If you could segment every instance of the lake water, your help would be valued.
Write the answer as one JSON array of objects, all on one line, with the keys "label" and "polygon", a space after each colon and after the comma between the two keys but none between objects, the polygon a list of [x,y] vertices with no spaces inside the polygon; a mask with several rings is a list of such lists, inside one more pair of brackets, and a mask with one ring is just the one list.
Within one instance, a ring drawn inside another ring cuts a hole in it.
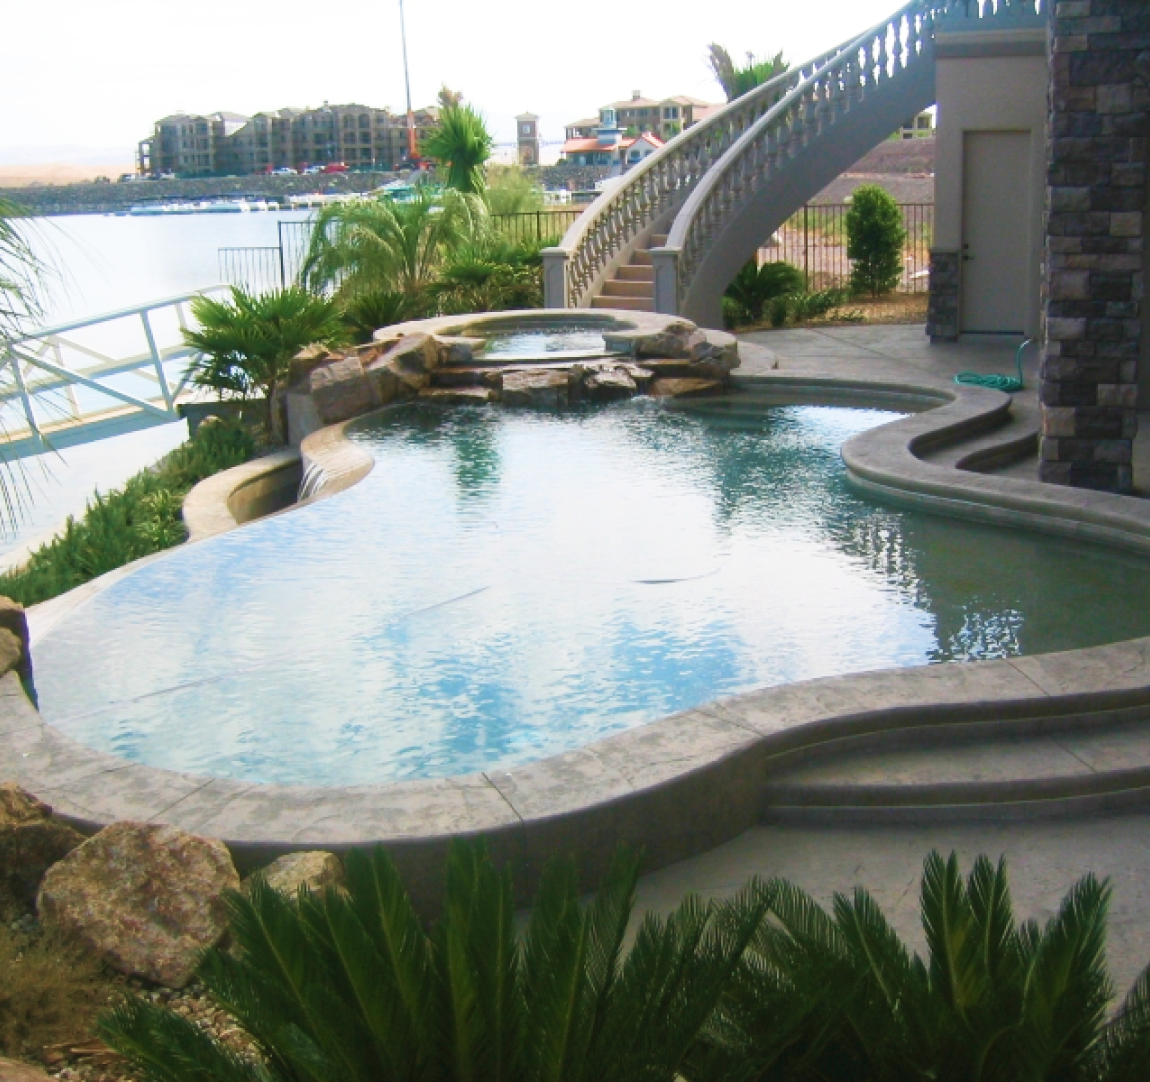
[{"label": "lake water", "polygon": [[139,217],[104,215],[70,215],[36,220],[32,228],[34,246],[58,271],[57,279],[50,283],[47,302],[49,324],[87,317],[220,283],[219,248],[277,245],[279,221],[305,221],[310,215],[309,210],[223,214],[198,214],[167,217]]},{"label": "lake water", "polygon": [[[306,221],[310,211],[191,215],[161,218],[102,215],[77,215],[38,219],[28,224],[34,248],[55,270],[44,299],[47,325],[91,317],[220,283],[219,248],[277,245],[279,221]],[[7,482],[21,504],[16,522],[0,522],[0,567],[20,557],[26,546],[44,541],[67,515],[80,515],[95,490],[108,492],[188,438],[186,424],[182,421],[26,459],[13,469]],[[124,336],[123,349],[134,351],[143,349],[138,322],[131,320],[107,328],[108,333],[84,332],[77,336],[96,347],[114,349],[118,336]],[[157,331],[175,334],[175,326],[165,327],[161,317]]]}]

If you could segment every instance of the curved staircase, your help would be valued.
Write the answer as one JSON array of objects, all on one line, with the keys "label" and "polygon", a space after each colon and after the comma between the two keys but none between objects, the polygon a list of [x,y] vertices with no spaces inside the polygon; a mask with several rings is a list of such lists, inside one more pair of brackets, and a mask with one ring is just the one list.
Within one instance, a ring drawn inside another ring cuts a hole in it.
[{"label": "curved staircase", "polygon": [[543,252],[546,307],[610,307],[684,315],[705,326],[721,326],[721,295],[728,282],[762,243],[809,199],[912,115],[935,101],[935,35],[942,30],[961,32],[1027,29],[1044,26],[1050,0],[914,0],[865,33],[751,91],[673,139],[626,174],[579,217],[557,247]]}]

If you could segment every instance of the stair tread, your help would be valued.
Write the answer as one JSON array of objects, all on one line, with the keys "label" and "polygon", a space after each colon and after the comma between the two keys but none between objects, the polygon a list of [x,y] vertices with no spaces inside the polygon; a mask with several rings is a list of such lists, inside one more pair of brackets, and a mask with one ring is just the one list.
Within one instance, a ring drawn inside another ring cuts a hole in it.
[{"label": "stair tread", "polygon": [[604,284],[602,296],[654,297],[654,282],[611,280]]},{"label": "stair tread", "polygon": [[592,298],[591,308],[614,308],[623,310],[642,311],[654,311],[654,298],[618,296],[597,296]]},{"label": "stair tread", "polygon": [[1076,779],[1120,771],[1150,768],[1150,722],[1036,735],[1017,735],[915,747],[886,748],[846,752],[823,761],[807,762],[780,772],[772,789],[780,797],[789,789],[847,790],[853,787],[880,787],[889,789],[956,784],[992,784],[1059,779]]}]

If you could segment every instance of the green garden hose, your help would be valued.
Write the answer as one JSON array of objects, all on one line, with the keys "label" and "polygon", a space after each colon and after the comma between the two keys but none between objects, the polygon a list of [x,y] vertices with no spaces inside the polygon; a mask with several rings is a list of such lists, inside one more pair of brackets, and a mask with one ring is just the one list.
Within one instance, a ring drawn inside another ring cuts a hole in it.
[{"label": "green garden hose", "polygon": [[1026,339],[1018,348],[1016,352],[1016,361],[1017,377],[998,374],[981,374],[967,371],[957,374],[953,381],[959,384],[985,387],[1002,391],[1008,393],[1013,393],[1023,389],[1022,354],[1025,348],[1032,343],[1033,339]]}]

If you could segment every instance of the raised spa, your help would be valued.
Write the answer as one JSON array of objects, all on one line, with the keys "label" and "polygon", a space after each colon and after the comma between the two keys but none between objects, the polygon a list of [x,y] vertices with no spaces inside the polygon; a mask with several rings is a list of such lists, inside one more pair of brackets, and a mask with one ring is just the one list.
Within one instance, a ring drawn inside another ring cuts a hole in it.
[{"label": "raised spa", "polygon": [[512,767],[740,690],[837,673],[1043,652],[1129,638],[1150,633],[1150,566],[1143,560],[1054,538],[894,510],[860,499],[849,490],[838,451],[845,438],[896,416],[876,411],[806,406],[768,407],[746,393],[670,407],[648,398],[557,414],[403,405],[355,422],[349,436],[376,456],[377,466],[362,482],[337,496],[179,550],[119,580],[61,622],[35,649],[36,681],[44,717],[77,741],[151,765],[252,781],[344,785]]}]

